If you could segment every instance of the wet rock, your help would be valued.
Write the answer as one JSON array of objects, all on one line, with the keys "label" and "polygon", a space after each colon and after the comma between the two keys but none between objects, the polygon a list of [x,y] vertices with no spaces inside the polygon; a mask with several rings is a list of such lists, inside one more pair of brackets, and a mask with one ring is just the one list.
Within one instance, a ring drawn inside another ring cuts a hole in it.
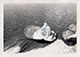
[{"label": "wet rock", "polygon": [[70,38],[66,40],[67,45],[69,46],[73,46],[77,44],[77,38]]},{"label": "wet rock", "polygon": [[76,33],[77,29],[75,24],[71,24],[70,26],[69,24],[69,28],[68,26],[69,30],[63,32],[62,35],[65,40],[65,41],[68,46],[73,46],[77,44],[77,34]]},{"label": "wet rock", "polygon": [[62,35],[64,39],[66,44],[69,46],[73,46],[77,44],[77,38],[76,34],[69,30],[65,31],[64,31]]}]

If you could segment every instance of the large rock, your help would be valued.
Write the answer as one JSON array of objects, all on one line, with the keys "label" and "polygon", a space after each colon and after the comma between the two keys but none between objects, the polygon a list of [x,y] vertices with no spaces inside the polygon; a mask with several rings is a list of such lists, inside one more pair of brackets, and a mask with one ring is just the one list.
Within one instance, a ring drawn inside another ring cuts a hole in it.
[{"label": "large rock", "polygon": [[38,26],[32,25],[28,25],[30,26],[26,26],[25,30],[24,28],[24,33],[26,37],[30,38],[34,38],[33,37],[34,32],[38,30],[39,29],[41,28]]},{"label": "large rock", "polygon": [[31,25],[27,26],[24,30],[24,33],[27,38],[38,40],[43,40],[44,39],[46,41],[54,41],[56,38],[56,34],[53,30],[52,32],[51,29],[48,25],[47,23],[43,23],[45,24],[41,27],[33,25]]}]

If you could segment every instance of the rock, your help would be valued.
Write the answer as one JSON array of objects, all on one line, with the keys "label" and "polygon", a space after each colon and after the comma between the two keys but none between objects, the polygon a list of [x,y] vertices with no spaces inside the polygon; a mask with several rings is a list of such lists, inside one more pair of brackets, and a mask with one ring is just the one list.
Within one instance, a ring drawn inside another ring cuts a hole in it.
[{"label": "rock", "polygon": [[70,24],[68,28],[69,28],[69,30],[76,32],[77,28],[75,24]]},{"label": "rock", "polygon": [[51,31],[51,33],[48,38],[44,38],[44,40],[48,41],[52,41],[56,40],[56,33],[53,31]]},{"label": "rock", "polygon": [[63,32],[62,35],[65,40],[67,45],[69,46],[73,46],[76,45],[77,41],[77,33],[76,35],[77,30],[76,26],[73,22],[73,24],[70,24],[68,28],[70,29],[68,30]]},{"label": "rock", "polygon": [[19,52],[20,51],[20,47],[21,46],[17,45],[11,48],[4,52],[7,54],[15,54]]},{"label": "rock", "polygon": [[65,42],[68,46],[72,46],[76,45],[77,41],[77,37],[75,33],[69,30],[65,31],[62,33],[62,35],[65,40]]},{"label": "rock", "polygon": [[30,26],[26,26],[25,30],[24,28],[24,33],[27,38],[33,38],[33,36],[34,32],[38,30],[39,29],[41,28],[38,26],[32,25],[28,25]]},{"label": "rock", "polygon": [[44,37],[45,36],[46,39],[50,34],[51,32],[51,29],[49,25],[45,22],[43,26],[41,28],[41,33]]},{"label": "rock", "polygon": [[63,32],[62,35],[65,40],[68,39],[69,36],[74,34],[72,31],[68,30],[67,30]]},{"label": "rock", "polygon": [[77,44],[77,38],[70,38],[66,40],[66,44],[69,46],[73,46]]},{"label": "rock", "polygon": [[34,32],[33,37],[34,39],[38,39],[39,40],[44,39],[46,41],[50,41],[50,42],[55,40],[56,38],[56,34],[53,30],[52,32],[50,26],[46,23],[44,23],[44,24],[41,28]]},{"label": "rock", "polygon": [[75,33],[73,34],[69,36],[68,36],[66,41],[68,46],[73,46],[77,44],[77,34]]},{"label": "rock", "polygon": [[55,32],[54,34],[52,30],[51,33],[46,39],[46,36],[42,35],[41,31],[42,33],[42,30],[40,29],[36,31],[35,31],[33,35],[33,38],[39,40],[45,39],[43,40],[47,41],[51,41],[50,42],[55,40],[56,38],[56,34]]},{"label": "rock", "polygon": [[24,33],[26,37],[31,39],[40,40],[44,39],[46,41],[52,41],[56,39],[56,34],[53,30],[52,32],[50,27],[47,23],[43,23],[45,24],[41,27],[33,25],[31,25],[27,26],[24,30]]},{"label": "rock", "polygon": [[69,36],[68,39],[73,38],[77,38],[77,34],[76,33],[74,34]]}]

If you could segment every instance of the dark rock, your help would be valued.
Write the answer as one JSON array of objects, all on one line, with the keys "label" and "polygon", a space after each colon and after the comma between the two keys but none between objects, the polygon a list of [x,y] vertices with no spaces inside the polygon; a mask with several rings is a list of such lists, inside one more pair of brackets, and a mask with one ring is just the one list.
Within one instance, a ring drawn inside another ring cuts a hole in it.
[{"label": "dark rock", "polygon": [[73,46],[77,44],[77,38],[71,38],[66,40],[68,46]]}]

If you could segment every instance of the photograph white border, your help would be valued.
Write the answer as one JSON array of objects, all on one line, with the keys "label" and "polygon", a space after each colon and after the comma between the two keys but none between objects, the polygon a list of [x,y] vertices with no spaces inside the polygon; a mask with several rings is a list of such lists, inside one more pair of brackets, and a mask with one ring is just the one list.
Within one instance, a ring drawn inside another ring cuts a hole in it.
[{"label": "photograph white border", "polygon": [[[0,1],[0,24],[1,22],[0,27],[1,27],[0,30],[1,35],[0,36],[0,46],[1,44],[0,49],[0,56],[3,57],[80,57],[79,53],[80,53],[79,49],[80,51],[80,43],[79,45],[80,41],[79,43],[80,38],[79,37],[80,31],[79,27],[80,29],[79,24],[80,26],[80,16],[79,18],[80,14],[80,10],[79,12],[80,8],[79,5],[80,7],[80,1],[78,0],[3,0],[5,1]],[[77,53],[75,54],[56,54],[52,55],[50,54],[41,54],[37,53],[31,54],[16,54],[18,55],[12,54],[5,54],[3,51],[3,40],[4,30],[4,26],[3,28],[4,24],[4,20],[3,22],[4,18],[3,20],[4,14],[4,7],[3,9],[4,3],[77,3]]]}]

